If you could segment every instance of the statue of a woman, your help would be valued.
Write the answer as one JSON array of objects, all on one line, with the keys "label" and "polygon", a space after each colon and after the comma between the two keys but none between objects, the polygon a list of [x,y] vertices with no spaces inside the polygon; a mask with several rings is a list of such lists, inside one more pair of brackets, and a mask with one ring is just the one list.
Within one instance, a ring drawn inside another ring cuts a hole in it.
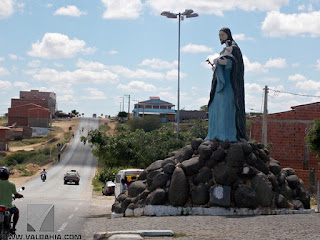
[{"label": "statue of a woman", "polygon": [[219,58],[214,61],[213,68],[213,77],[210,95],[210,99],[208,104],[209,114],[209,125],[208,134],[205,140],[218,140],[222,141],[229,140],[230,142],[243,141],[248,140],[246,133],[245,99],[244,90],[244,65],[241,51],[237,44],[233,39],[229,28],[222,28],[219,32],[219,36],[221,44],[226,44],[226,46],[220,54]]}]

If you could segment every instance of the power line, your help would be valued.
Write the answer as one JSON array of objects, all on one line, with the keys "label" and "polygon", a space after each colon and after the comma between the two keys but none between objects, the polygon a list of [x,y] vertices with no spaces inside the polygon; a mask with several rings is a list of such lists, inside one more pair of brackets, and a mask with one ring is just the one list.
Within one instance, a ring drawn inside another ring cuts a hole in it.
[{"label": "power line", "polygon": [[304,94],[300,94],[288,92],[278,90],[270,89],[269,87],[269,90],[275,92],[277,94],[284,93],[293,95],[298,96],[309,97],[313,97],[320,98],[320,96],[310,95]]}]

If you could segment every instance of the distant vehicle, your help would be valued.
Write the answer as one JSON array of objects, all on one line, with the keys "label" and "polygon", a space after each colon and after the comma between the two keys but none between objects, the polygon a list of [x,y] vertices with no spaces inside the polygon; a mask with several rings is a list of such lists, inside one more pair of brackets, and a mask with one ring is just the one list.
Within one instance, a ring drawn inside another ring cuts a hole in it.
[{"label": "distant vehicle", "polygon": [[121,179],[126,179],[127,181],[127,186],[129,187],[131,183],[137,180],[139,176],[144,170],[142,169],[123,169],[125,170],[120,170],[117,174],[115,180],[115,197],[119,197],[117,196],[122,192],[122,188]]},{"label": "distant vehicle", "polygon": [[111,117],[110,122],[115,122],[115,120],[116,119],[112,118]]},{"label": "distant vehicle", "polygon": [[105,195],[110,195],[114,194],[115,188],[115,183],[111,181],[107,181],[103,187],[102,188],[102,194]]},{"label": "distant vehicle", "polygon": [[78,172],[76,170],[72,170],[67,172],[66,173],[64,176],[64,184],[73,183],[73,182],[77,185],[79,185],[80,180],[80,176]]},{"label": "distant vehicle", "polygon": [[98,116],[95,114],[93,114],[93,118],[96,118]]}]

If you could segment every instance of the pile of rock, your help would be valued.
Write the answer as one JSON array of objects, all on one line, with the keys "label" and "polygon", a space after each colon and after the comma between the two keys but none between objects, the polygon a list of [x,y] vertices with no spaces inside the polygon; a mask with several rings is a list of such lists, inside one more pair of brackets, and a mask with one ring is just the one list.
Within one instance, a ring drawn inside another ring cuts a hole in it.
[{"label": "pile of rock", "polygon": [[119,195],[112,207],[112,213],[125,213],[126,209],[142,208],[148,205],[166,205],[190,207],[207,207],[216,206],[228,208],[232,207],[255,209],[259,207],[301,209],[310,209],[310,198],[305,188],[302,180],[298,178],[292,168],[281,168],[280,163],[269,156],[269,152],[262,143],[252,142],[246,143],[242,142],[236,143],[213,141],[208,141],[198,138],[179,151],[173,152],[166,159],[153,162],[140,176],[138,180],[130,185],[127,191]]}]

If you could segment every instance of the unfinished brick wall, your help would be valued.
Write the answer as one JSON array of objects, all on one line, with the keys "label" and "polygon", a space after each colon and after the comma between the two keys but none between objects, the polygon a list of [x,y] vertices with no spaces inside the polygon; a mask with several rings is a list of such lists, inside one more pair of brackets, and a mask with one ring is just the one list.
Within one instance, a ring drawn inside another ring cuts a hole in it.
[{"label": "unfinished brick wall", "polygon": [[[310,127],[316,118],[320,118],[320,102],[293,107],[291,111],[283,112],[272,114],[268,114],[267,135],[267,142],[273,144],[269,155],[280,162],[282,167],[290,167],[296,170],[297,175],[305,182],[307,187],[309,184],[309,173],[311,168],[315,168],[317,180],[320,180],[320,168],[318,164],[320,160],[315,154],[310,152],[305,142],[305,138],[309,131]],[[252,120],[251,138],[259,142],[262,142],[262,117],[257,117]]]}]

